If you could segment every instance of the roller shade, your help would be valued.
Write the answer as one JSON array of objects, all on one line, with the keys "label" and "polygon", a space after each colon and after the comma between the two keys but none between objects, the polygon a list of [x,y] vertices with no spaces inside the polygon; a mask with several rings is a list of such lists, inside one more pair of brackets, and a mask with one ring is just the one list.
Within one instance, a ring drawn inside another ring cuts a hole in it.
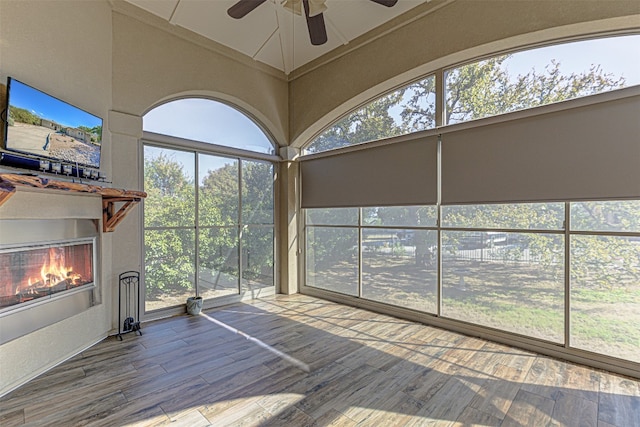
[{"label": "roller shade", "polygon": [[387,206],[435,204],[437,200],[437,135],[417,140],[407,141],[307,160],[302,160],[300,165],[302,181],[301,194],[304,208]]},{"label": "roller shade", "polygon": [[442,204],[453,204],[617,199],[640,198],[640,97],[638,95],[576,108],[442,134]]}]

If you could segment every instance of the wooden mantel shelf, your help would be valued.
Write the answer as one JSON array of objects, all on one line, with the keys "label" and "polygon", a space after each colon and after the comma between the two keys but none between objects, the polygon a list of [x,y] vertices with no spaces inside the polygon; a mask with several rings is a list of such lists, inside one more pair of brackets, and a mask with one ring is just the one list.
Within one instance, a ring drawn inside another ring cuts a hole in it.
[{"label": "wooden mantel shelf", "polygon": [[[0,206],[6,202],[15,192],[17,187],[26,187],[37,188],[47,190],[55,190],[73,193],[83,193],[99,195],[102,197],[103,219],[103,232],[112,232],[131,210],[138,203],[148,195],[144,192],[140,191],[120,189],[104,187],[98,185],[84,184],[50,179],[33,175],[28,175],[4,173],[0,175]],[[116,212],[115,208],[115,203],[124,203]]]}]

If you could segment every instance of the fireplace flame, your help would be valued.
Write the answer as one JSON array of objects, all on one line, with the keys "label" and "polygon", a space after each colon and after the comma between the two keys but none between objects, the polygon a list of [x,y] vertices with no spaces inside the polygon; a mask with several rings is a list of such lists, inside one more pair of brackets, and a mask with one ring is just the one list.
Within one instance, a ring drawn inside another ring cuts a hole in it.
[{"label": "fireplace flame", "polygon": [[54,248],[50,248],[46,259],[41,267],[39,276],[29,277],[25,286],[19,286],[15,294],[29,292],[32,290],[58,286],[77,285],[81,284],[82,279],[81,275],[73,272],[73,267],[65,265],[64,255]]},{"label": "fireplace flame", "polygon": [[64,242],[56,246],[18,248],[14,250],[0,252],[0,310],[13,305],[19,304],[65,292],[89,284],[93,283],[93,243],[89,242],[70,243]]},{"label": "fireplace flame", "polygon": [[56,252],[53,248],[49,250],[49,255],[48,262],[44,263],[41,269],[40,274],[43,283],[47,286],[52,286],[68,278],[73,270],[72,266],[67,268],[64,264],[64,260]]}]

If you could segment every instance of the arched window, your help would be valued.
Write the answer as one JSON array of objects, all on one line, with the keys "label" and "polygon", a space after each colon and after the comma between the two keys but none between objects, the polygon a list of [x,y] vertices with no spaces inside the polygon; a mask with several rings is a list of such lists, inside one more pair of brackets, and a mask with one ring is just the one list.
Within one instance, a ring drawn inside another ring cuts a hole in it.
[{"label": "arched window", "polygon": [[315,153],[405,134],[435,127],[435,76],[430,76],[382,96],[344,117],[310,143],[305,149],[306,153]]},{"label": "arched window", "polygon": [[[206,300],[261,295],[274,292],[274,180],[273,147],[261,129],[243,114],[222,103],[204,99],[184,99],[165,104],[144,115],[144,188],[148,195],[144,203],[145,292],[145,312],[184,305],[188,297],[198,295]],[[221,146],[254,151],[245,156]],[[210,150],[206,144],[194,144],[193,140],[212,143]],[[176,137],[169,139],[158,137],[158,133]]]},{"label": "arched window", "polygon": [[260,127],[243,113],[221,102],[208,99],[196,98],[186,98],[169,102],[159,106],[148,112],[143,119],[143,127],[144,131],[166,135],[267,154],[274,154],[274,147]]},{"label": "arched window", "polygon": [[[393,306],[393,315],[407,309],[439,316],[439,323],[462,322],[491,331],[519,335],[515,341],[547,341],[572,357],[584,351],[595,353],[610,366],[623,366],[624,362],[640,363],[638,320],[629,313],[640,313],[640,299],[628,298],[640,289],[640,178],[638,164],[638,107],[640,103],[640,35],[632,35],[574,42],[495,56],[437,71],[437,114],[416,104],[417,98],[392,94],[376,100],[341,120],[310,144],[308,151],[313,153],[372,139],[364,130],[379,128],[389,116],[399,117],[406,132],[420,129],[411,120],[439,128],[392,141],[300,159],[305,255],[301,289],[370,304]],[[585,99],[511,115],[506,113],[591,95]],[[376,108],[395,97],[394,111]],[[500,119],[469,121],[504,114]]]},{"label": "arched window", "polygon": [[[640,61],[635,60],[640,56],[640,35],[627,35],[569,42],[509,53],[446,69],[443,74],[444,90],[441,94],[444,104],[441,108],[436,102],[436,78],[432,75],[382,96],[345,116],[308,144],[305,150],[306,154],[316,153],[433,128],[437,126],[448,125],[581,97],[640,84]],[[435,123],[438,116],[443,116],[442,123]],[[435,114],[439,108],[442,114]]]},{"label": "arched window", "polygon": [[452,124],[539,106],[590,95],[640,84],[640,36],[634,35],[577,41],[542,47],[494,57],[445,70],[445,91],[444,124]]}]

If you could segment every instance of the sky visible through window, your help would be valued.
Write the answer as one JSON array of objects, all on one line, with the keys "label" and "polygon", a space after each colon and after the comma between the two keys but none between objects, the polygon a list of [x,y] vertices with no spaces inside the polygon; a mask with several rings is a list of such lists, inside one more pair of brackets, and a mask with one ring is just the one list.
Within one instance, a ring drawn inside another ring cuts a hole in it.
[{"label": "sky visible through window", "polygon": [[242,113],[223,103],[211,100],[198,98],[185,98],[161,105],[148,112],[143,118],[143,129],[146,131],[246,150],[267,154],[273,154],[274,148],[265,134],[254,122]]},{"label": "sky visible through window", "polygon": [[640,84],[640,35],[602,38],[577,42],[560,44],[516,53],[508,60],[507,64],[510,74],[514,76],[526,74],[534,68],[539,72],[553,60],[560,62],[563,73],[568,74],[588,71],[592,64],[596,65],[601,64],[604,71],[619,77],[625,77],[627,86]]}]

